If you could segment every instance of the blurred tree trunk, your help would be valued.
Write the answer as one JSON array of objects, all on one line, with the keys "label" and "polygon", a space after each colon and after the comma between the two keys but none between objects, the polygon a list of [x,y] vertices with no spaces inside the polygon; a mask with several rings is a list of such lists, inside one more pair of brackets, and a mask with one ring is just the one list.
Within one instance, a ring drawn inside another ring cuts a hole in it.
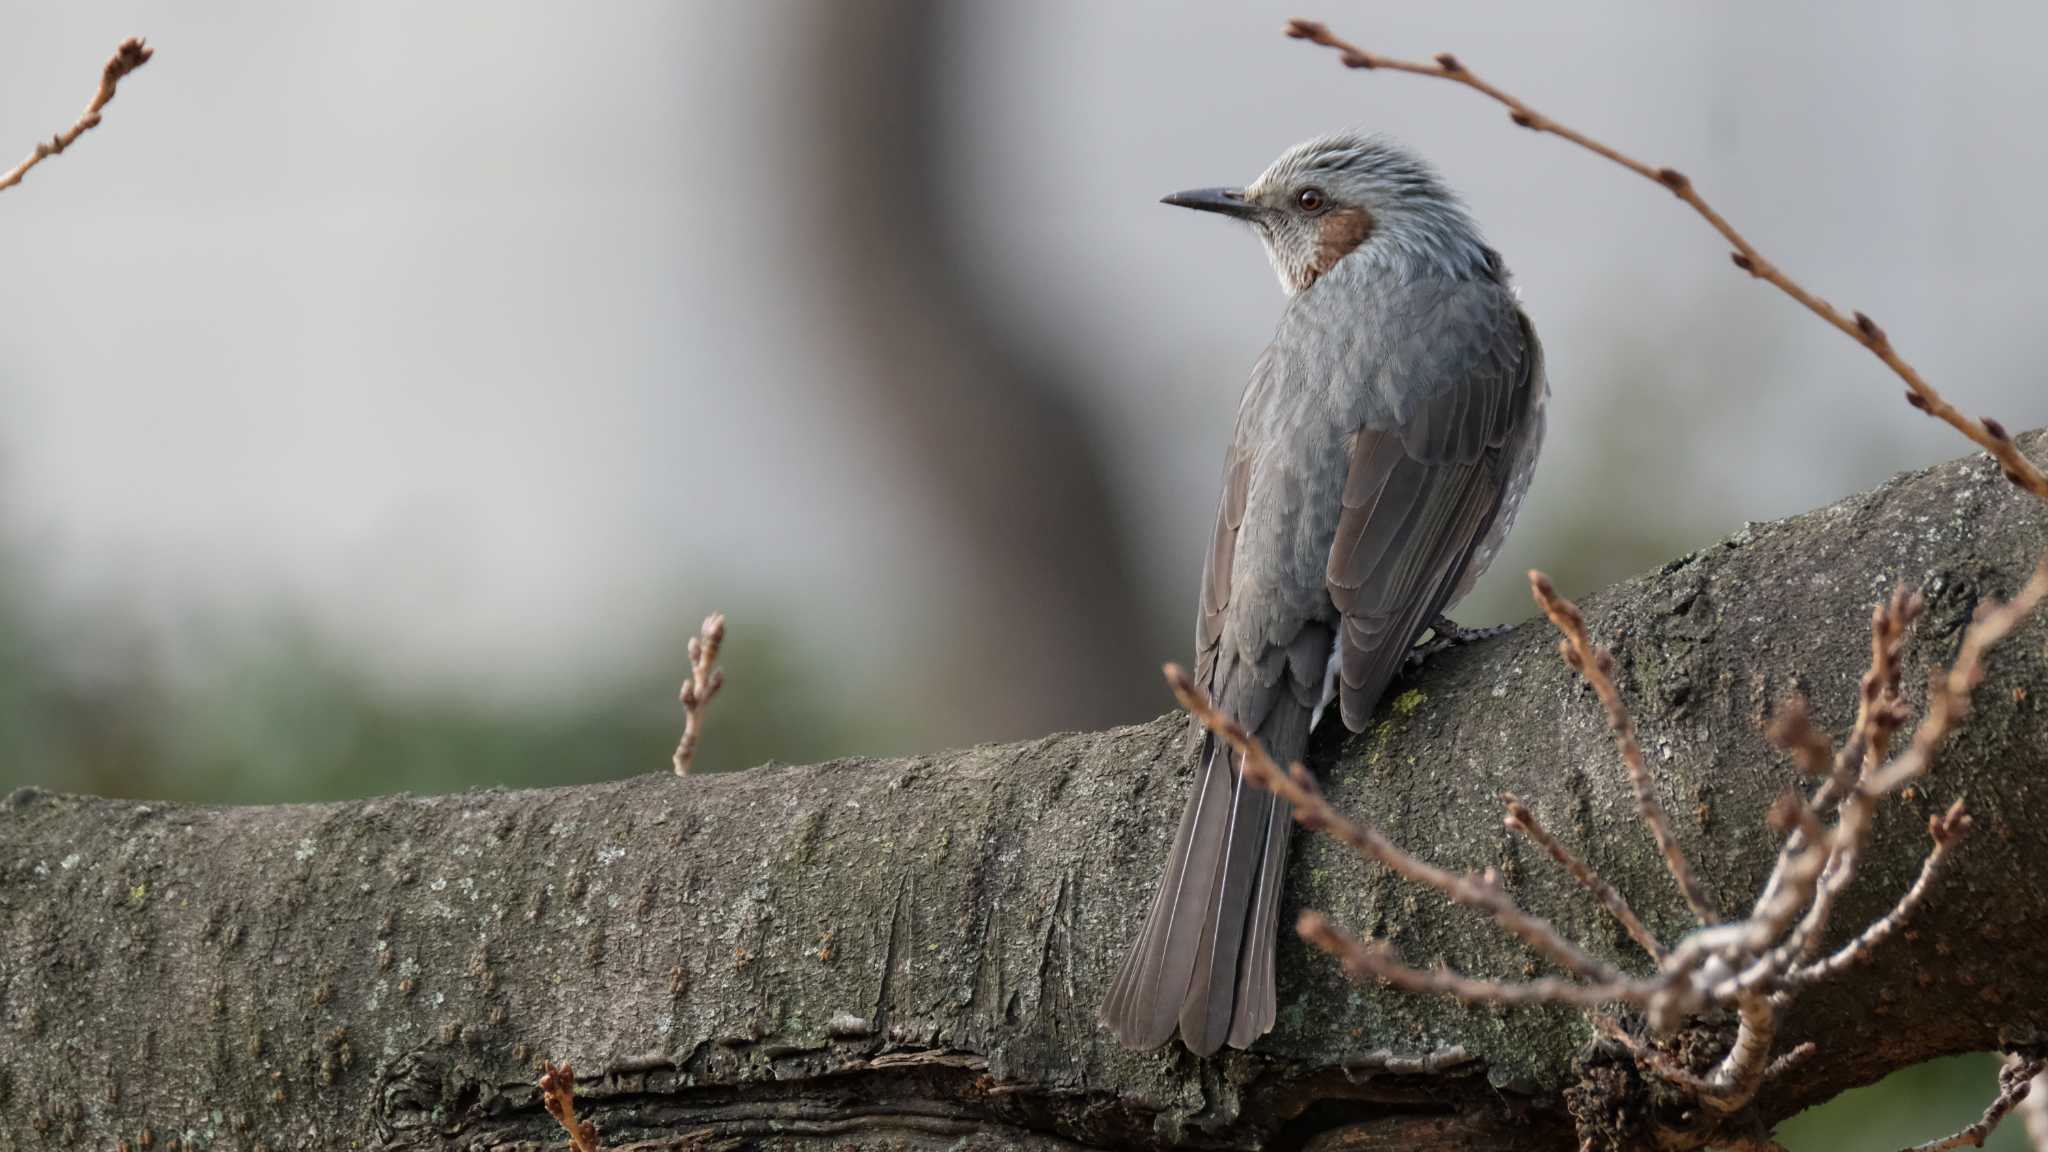
[{"label": "blurred tree trunk", "polygon": [[[1117,525],[1121,504],[1104,474],[1104,448],[1072,396],[1085,385],[1044,351],[1048,342],[981,306],[965,254],[954,244],[944,199],[953,189],[941,149],[944,100],[940,65],[953,10],[932,0],[875,0],[807,9],[805,56],[791,77],[811,92],[803,145],[811,158],[815,276],[868,361],[845,366],[834,387],[857,388],[891,459],[914,473],[904,489],[920,493],[939,522],[934,541],[959,577],[945,583],[946,612],[931,614],[929,699],[945,699],[955,715],[923,717],[925,727],[961,739],[1103,725],[1146,715],[1163,699],[1148,674],[1161,651],[1180,652],[1187,636],[1161,637],[1124,551],[1131,536]],[[968,694],[957,687],[993,661],[1021,691]]]},{"label": "blurred tree trunk", "polygon": [[[1280,951],[1281,1025],[1247,1054],[1124,1053],[1095,1025],[1095,1007],[1144,911],[1189,775],[1185,720],[1169,717],[1145,725],[895,761],[848,761],[679,780],[663,775],[588,787],[262,808],[190,808],[19,791],[0,804],[0,1150],[103,1148],[534,1149],[563,1146],[534,1089],[536,1058],[574,1061],[582,1106],[611,1147],[896,1149],[960,1147],[1571,1148],[1566,1090],[1592,1081],[1590,1024],[1564,1010],[1497,1011],[1347,984],[1329,961],[1288,938]],[[1980,598],[2009,594],[2048,542],[2048,510],[2004,484],[1983,457],[1900,479],[1828,510],[1761,527],[1589,599],[1589,625],[1614,654],[1681,841],[1725,909],[1754,895],[1776,852],[1762,815],[1794,776],[1763,744],[1761,718],[1790,690],[1805,689],[1836,732],[1852,719],[1869,604],[1901,579],[1926,588],[1930,604],[1905,651],[1908,686],[1948,659]],[[1765,1124],[1912,1062],[2048,1036],[2048,888],[2034,882],[2048,839],[2048,629],[2037,618],[1998,650],[1972,720],[1910,797],[1890,802],[1836,925],[1851,931],[1891,905],[1919,867],[1926,818],[1965,794],[1979,823],[1908,933],[1796,1004],[1779,1047],[1815,1040],[1819,1051],[1757,1100]],[[1501,830],[1499,793],[1512,789],[1616,884],[1667,942],[1691,924],[1638,823],[1596,700],[1556,659],[1550,630],[1532,623],[1504,640],[1437,658],[1364,736],[1327,738],[1314,751],[1336,801],[1446,868],[1498,867],[1521,904],[1637,972],[1626,941],[1541,854]],[[1406,887],[1321,837],[1300,838],[1288,878],[1294,902],[1396,943],[1414,960],[1515,979],[1540,967],[1477,915]],[[1640,1084],[1607,1082],[1613,1108],[1654,1107]]]}]

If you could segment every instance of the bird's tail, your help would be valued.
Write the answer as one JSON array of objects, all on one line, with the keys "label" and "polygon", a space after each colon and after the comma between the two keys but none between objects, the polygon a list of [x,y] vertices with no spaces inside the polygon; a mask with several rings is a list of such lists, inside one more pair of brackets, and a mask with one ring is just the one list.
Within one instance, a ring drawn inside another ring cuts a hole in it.
[{"label": "bird's tail", "polygon": [[[1212,735],[1205,735],[1200,770],[1168,856],[1145,927],[1130,950],[1103,1006],[1102,1019],[1125,1046],[1144,1050],[1168,1043],[1177,1026],[1188,1049],[1208,1056],[1226,1043],[1241,1049],[1271,1029],[1275,1020],[1274,953],[1292,813],[1287,802],[1244,783],[1232,752]],[[1299,757],[1306,744],[1310,711],[1285,698],[1272,708],[1258,732],[1277,763],[1284,765]]]}]

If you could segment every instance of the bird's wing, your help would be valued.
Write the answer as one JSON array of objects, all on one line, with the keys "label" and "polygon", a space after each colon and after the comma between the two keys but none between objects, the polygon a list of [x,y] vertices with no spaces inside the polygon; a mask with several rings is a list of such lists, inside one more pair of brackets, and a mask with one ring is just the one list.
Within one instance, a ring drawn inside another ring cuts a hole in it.
[{"label": "bird's wing", "polygon": [[1246,507],[1252,468],[1252,452],[1234,443],[1227,454],[1216,523],[1200,587],[1197,628],[1197,683],[1213,692],[1217,659],[1231,595],[1236,546]]},{"label": "bird's wing", "polygon": [[1376,318],[1352,368],[1364,373],[1376,400],[1348,444],[1348,468],[1325,576],[1329,595],[1341,615],[1338,642],[1341,711],[1347,727],[1360,731],[1420,631],[1442,610],[1500,506],[1512,466],[1503,451],[1526,404],[1533,361],[1520,312],[1506,288],[1490,281],[1423,284],[1376,302],[1390,314]]}]

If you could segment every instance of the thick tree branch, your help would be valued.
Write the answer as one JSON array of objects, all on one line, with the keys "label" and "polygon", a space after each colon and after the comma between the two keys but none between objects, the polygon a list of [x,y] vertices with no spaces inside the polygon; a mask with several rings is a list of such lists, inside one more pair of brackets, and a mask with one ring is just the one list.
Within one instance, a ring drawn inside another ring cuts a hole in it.
[{"label": "thick tree branch", "polygon": [[[1570,1109],[1593,1093],[1654,1114],[1661,1090],[1618,1074],[1606,1041],[1574,1010],[1479,1007],[1349,984],[1337,964],[1292,939],[1282,942],[1279,1029],[1252,1052],[1208,1061],[1118,1050],[1092,1014],[1143,909],[1192,764],[1186,720],[1175,715],[1144,726],[894,761],[855,760],[679,781],[667,773],[596,787],[249,809],[190,808],[20,792],[0,804],[0,1149],[169,1146],[308,1148],[560,1147],[536,1084],[538,1058],[574,1063],[576,1117],[594,1121],[606,1146],[945,1147],[970,1134],[1025,1147],[1160,1145],[1245,1147],[1281,1136],[1314,1147],[1570,1147]],[[1774,707],[1795,689],[1813,700],[1813,726],[1839,736],[1855,723],[1870,604],[1903,581],[1926,590],[1925,612],[1898,652],[1906,701],[1924,715],[1927,669],[1949,665],[1979,598],[2011,596],[2048,542],[2048,508],[2001,481],[1997,464],[1981,456],[1910,475],[1824,511],[1759,527],[1583,601],[1589,630],[1608,644],[1674,838],[1710,891],[1759,892],[1779,851],[1762,818],[1794,773],[1765,739]],[[1946,865],[1906,931],[1798,999],[1780,1025],[1779,1051],[1814,1042],[1796,1074],[1766,1080],[1755,1107],[1767,1122],[1923,1058],[2036,1040],[2048,1030],[2048,891],[2030,882],[2048,842],[2048,632],[2037,619],[1993,651],[1970,719],[1904,799],[1886,803],[1833,923],[1872,924],[1913,885],[1926,850],[1919,827],[1965,794],[1980,831]],[[1435,658],[1419,680],[1396,686],[1373,729],[1311,750],[1330,799],[1433,867],[1458,874],[1495,869],[1507,894],[1626,975],[1649,970],[1631,936],[1538,847],[1500,824],[1503,791],[1549,817],[1548,831],[1630,899],[1647,933],[1677,941],[1694,922],[1641,823],[1591,691],[1555,658],[1550,626],[1535,620],[1505,639]],[[1425,895],[1327,837],[1307,837],[1290,865],[1292,898],[1424,962],[1503,982],[1544,976],[1543,960],[1476,912]]]}]

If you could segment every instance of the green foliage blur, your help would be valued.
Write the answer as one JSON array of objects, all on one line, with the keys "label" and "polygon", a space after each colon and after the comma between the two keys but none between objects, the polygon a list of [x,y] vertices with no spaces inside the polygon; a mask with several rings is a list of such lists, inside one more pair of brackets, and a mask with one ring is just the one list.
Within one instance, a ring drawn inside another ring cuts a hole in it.
[{"label": "green foliage blur", "polygon": [[[390,685],[285,609],[262,613],[257,620],[193,626],[200,635],[168,639],[111,611],[69,616],[45,610],[32,561],[0,541],[0,791],[31,784],[58,791],[191,802],[249,804],[332,800],[400,792],[435,793],[477,788],[567,785],[670,770],[670,757],[683,724],[676,691],[688,668],[686,646],[700,618],[680,618],[620,657],[600,682],[579,685],[551,700],[501,699],[459,686]],[[695,764],[698,773],[728,771],[768,761],[804,762],[842,753],[872,734],[764,620],[738,605],[722,660],[728,686],[715,700]]]},{"label": "green foliage blur", "polygon": [[[1775,1135],[1789,1152],[1873,1152],[1910,1146],[1944,1137],[1976,1121],[1996,1094],[2000,1056],[1980,1053],[1937,1060],[1898,1072],[1875,1084],[1846,1093],[1779,1126]],[[1994,1131],[1982,1147],[1993,1152],[2028,1152],[2028,1142],[2021,1120],[2014,1115]]]}]

